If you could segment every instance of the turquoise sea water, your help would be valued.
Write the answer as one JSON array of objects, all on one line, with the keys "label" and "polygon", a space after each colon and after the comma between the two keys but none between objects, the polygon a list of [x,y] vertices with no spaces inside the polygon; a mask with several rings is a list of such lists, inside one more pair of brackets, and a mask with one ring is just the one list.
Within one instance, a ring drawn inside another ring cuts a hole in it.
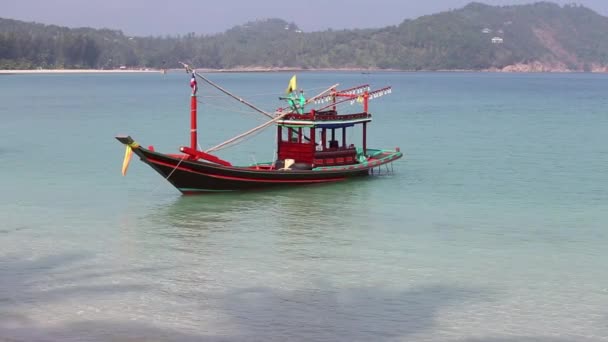
[{"label": "turquoise sea water", "polygon": [[[185,73],[101,75],[0,75],[0,340],[86,341],[183,341],[608,341],[608,176],[608,75],[580,74],[384,73],[301,73],[297,83],[312,94],[339,81],[343,88],[367,82],[377,87],[392,84],[393,94],[370,104],[375,119],[369,130],[370,148],[401,148],[406,158],[394,164],[395,174],[332,185],[222,195],[183,197],[150,168],[134,158],[126,178],[119,175],[124,149],[113,137],[128,133],[144,146],[154,145],[157,151],[172,152],[189,143],[189,78]],[[217,97],[201,87],[200,145],[211,146],[264,121],[241,105]],[[281,73],[211,74],[211,78],[269,111],[282,104],[276,99],[292,75]],[[243,164],[272,159],[274,138],[272,129],[235,148],[220,152],[220,156]]]}]

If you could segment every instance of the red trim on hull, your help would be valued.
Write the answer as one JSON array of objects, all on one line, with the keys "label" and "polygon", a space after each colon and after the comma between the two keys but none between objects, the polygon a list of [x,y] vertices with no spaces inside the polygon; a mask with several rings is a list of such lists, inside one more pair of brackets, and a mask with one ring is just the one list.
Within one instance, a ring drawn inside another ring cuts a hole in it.
[{"label": "red trim on hull", "polygon": [[147,158],[148,161],[155,164],[173,168],[183,171],[191,173],[195,173],[203,175],[209,177],[213,178],[231,180],[247,182],[266,183],[322,183],[331,182],[342,181],[346,179],[346,177],[331,178],[323,179],[299,180],[277,180],[271,179],[249,178],[245,178],[226,176],[214,175],[205,173],[180,166],[176,166],[171,164],[162,162],[151,158]]}]

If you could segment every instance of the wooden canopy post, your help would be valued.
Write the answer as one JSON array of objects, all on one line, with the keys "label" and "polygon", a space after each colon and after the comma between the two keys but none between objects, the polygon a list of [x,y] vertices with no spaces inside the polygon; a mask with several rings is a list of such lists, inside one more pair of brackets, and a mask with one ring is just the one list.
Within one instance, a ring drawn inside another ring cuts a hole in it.
[{"label": "wooden canopy post", "polygon": [[326,148],[326,128],[322,128],[321,137],[322,135],[322,150],[325,150]]},{"label": "wooden canopy post", "polygon": [[296,139],[297,139],[297,131],[293,128],[289,128],[289,137],[288,141],[291,143],[292,142]]},{"label": "wooden canopy post", "polygon": [[[316,147],[317,143],[316,138],[316,127],[313,125],[310,129],[310,137],[309,141]],[[313,122],[316,118],[316,113],[315,109],[311,109],[310,115],[312,116],[312,117]]]},{"label": "wooden canopy post", "polygon": [[343,148],[344,148],[348,147],[346,145],[346,127],[343,127],[342,130],[342,144]]},{"label": "wooden canopy post", "polygon": [[333,104],[332,109],[335,113],[336,109],[336,94],[337,92],[335,88],[332,88],[331,93],[332,102]]},{"label": "wooden canopy post", "polygon": [[366,150],[367,144],[367,122],[364,122],[363,125],[363,152],[364,156],[367,156]]}]

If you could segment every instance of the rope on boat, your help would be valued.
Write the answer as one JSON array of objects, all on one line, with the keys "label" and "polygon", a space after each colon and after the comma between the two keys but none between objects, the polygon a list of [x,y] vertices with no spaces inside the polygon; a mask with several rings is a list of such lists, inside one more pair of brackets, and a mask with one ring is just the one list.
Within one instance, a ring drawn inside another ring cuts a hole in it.
[{"label": "rope on boat", "polygon": [[[172,175],[177,169],[183,161],[183,160],[187,158],[185,155],[181,157],[180,160],[169,174],[165,179],[167,182]],[[154,194],[158,190],[161,185],[160,182],[152,191],[151,193]]]},{"label": "rope on boat", "polygon": [[[210,85],[227,95],[246,105],[256,111],[272,119],[272,120],[250,130],[227,141],[213,147],[205,151],[207,153],[219,150],[257,131],[267,127],[292,112],[283,112],[284,108],[275,113],[276,117],[235,95],[193,70],[188,64],[182,62],[178,62],[185,67],[188,73],[192,73]],[[339,82],[326,89],[317,95],[306,100],[305,104],[315,101],[317,98],[321,97],[330,91],[336,88],[339,84]],[[303,138],[308,141],[311,141],[308,136],[304,135]],[[290,127],[289,129],[293,131]]]},{"label": "rope on boat", "polygon": [[263,129],[275,123],[282,118],[287,115],[292,113],[284,113],[269,121],[250,130],[226,141],[211,148],[206,150],[205,152],[208,153],[216,151],[243,138],[247,136]]},{"label": "rope on boat", "polygon": [[183,156],[173,169],[166,178],[167,181],[175,171],[180,165],[183,161],[183,160],[187,158],[187,156]]},{"label": "rope on boat", "polygon": [[240,139],[240,140],[229,143],[222,147],[216,150],[215,152],[223,150],[240,144],[245,142],[250,139],[255,137],[260,134],[263,130],[259,130],[255,132],[254,132],[247,136]]},{"label": "rope on boat", "polygon": [[202,75],[193,70],[185,63],[179,62],[181,64],[188,70],[191,71],[198,77],[210,85],[214,87],[229,96],[244,104],[258,112],[270,118],[274,118],[273,115],[261,109],[239,97],[235,95],[218,85],[213,82]]},{"label": "rope on boat", "polygon": [[[232,143],[240,138],[242,136],[238,136],[234,138],[233,142],[232,139],[212,148],[212,149],[206,151],[206,152],[217,151],[229,147]],[[314,101],[318,98],[323,96],[330,91],[340,84],[334,84],[320,93],[310,98],[306,102],[307,104]],[[250,112],[232,109],[231,108],[223,107],[208,103],[204,104],[210,107],[214,107],[220,109],[232,111],[237,113],[250,114]],[[242,137],[244,137],[256,131],[260,127],[264,129],[266,124],[270,124],[276,120],[270,122],[266,122],[264,125],[253,128],[249,134],[243,134]],[[279,112],[280,118],[291,113],[289,112]],[[304,134],[303,138],[308,141],[310,141],[310,138]],[[325,89],[323,88],[314,88],[317,89]],[[290,127],[289,130],[294,131]],[[202,103],[201,100],[197,102]]]},{"label": "rope on boat", "polygon": [[[250,97],[260,97],[277,96],[281,96],[281,93],[278,93],[274,92],[272,93],[264,93],[248,94],[244,94],[245,96]],[[203,98],[216,98],[223,97],[223,95],[198,95],[198,97]],[[323,87],[315,87],[317,88],[312,88],[306,90],[308,91],[313,91],[321,89],[326,89]]]},{"label": "rope on boat", "polygon": [[[242,98],[235,95],[228,91],[194,70],[187,64],[182,62],[178,62],[185,67],[187,72],[191,72],[201,79],[207,83],[225,94],[242,103],[246,105],[256,111],[270,118],[274,118],[275,116],[263,110],[248,102]],[[337,83],[328,88],[317,95],[306,100],[306,104],[309,104],[311,102],[324,95],[339,85],[339,83]],[[321,88],[315,88],[318,89],[323,89]],[[278,112],[274,114],[279,114]]]},{"label": "rope on boat", "polygon": [[[240,110],[228,107],[221,106],[207,102],[203,102],[199,100],[197,102],[206,106],[209,107],[229,112],[241,114],[252,114],[252,111]],[[263,120],[263,117],[259,119]]]}]

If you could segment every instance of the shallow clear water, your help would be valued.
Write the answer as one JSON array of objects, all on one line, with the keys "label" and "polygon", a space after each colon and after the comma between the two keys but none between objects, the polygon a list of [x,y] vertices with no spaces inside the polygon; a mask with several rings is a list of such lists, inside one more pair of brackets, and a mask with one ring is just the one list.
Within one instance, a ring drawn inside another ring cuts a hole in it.
[{"label": "shallow clear water", "polygon": [[[608,76],[584,74],[387,73],[301,73],[297,82],[311,94],[339,81],[343,88],[367,82],[377,87],[393,85],[393,94],[370,104],[375,117],[369,133],[370,147],[389,148],[400,146],[406,157],[394,165],[395,173],[340,184],[223,195],[183,197],[150,168],[134,158],[127,177],[120,177],[123,149],[113,136],[128,133],[145,146],[153,144],[158,151],[173,152],[189,142],[188,74],[176,73],[164,75],[16,75],[0,77],[0,339],[57,341],[96,340],[156,340],[265,341],[269,340],[360,341],[601,341],[608,340],[608,273],[607,269],[608,217]],[[218,98],[202,87],[200,144],[210,147],[265,120],[245,107]],[[282,104],[276,99],[292,75],[283,73],[212,74],[210,78],[271,111]],[[219,155],[241,164],[272,159],[274,136],[271,130]]]}]

